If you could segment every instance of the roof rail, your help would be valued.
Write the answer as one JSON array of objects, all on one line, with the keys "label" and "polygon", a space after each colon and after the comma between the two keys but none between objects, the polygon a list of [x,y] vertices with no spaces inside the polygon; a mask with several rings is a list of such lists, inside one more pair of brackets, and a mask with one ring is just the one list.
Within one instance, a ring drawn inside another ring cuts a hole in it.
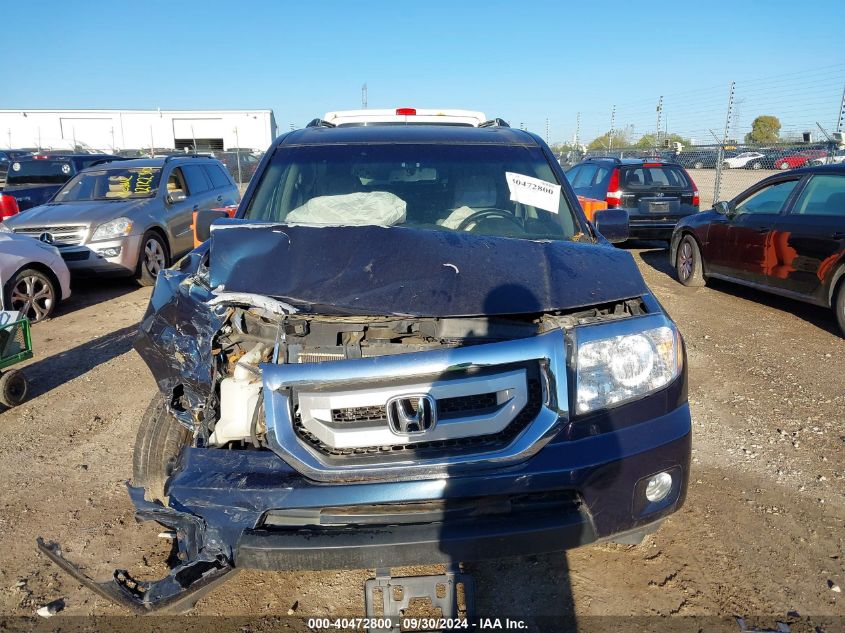
[{"label": "roof rail", "polygon": [[306,126],[307,128],[318,127],[325,127],[332,128],[336,127],[335,124],[329,122],[319,118],[315,118],[309,122]]},{"label": "roof rail", "polygon": [[590,156],[584,158],[583,161],[600,160],[611,160],[617,163],[621,164],[621,159],[617,157],[609,156]]},{"label": "roof rail", "polygon": [[212,159],[215,157],[207,154],[190,153],[178,154],[171,154],[165,157],[164,163],[166,163],[173,159],[186,158],[207,158]]},{"label": "roof rail", "polygon": [[500,118],[495,118],[482,123],[477,126],[481,128],[490,127],[503,127],[510,128],[509,124],[504,120]]}]

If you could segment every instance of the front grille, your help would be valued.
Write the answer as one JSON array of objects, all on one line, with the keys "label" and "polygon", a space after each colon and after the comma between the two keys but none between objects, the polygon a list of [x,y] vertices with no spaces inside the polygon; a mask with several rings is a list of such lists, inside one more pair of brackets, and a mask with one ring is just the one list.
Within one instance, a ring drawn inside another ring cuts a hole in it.
[{"label": "front grille", "polygon": [[573,490],[558,490],[554,491],[506,495],[455,498],[410,502],[367,504],[333,507],[276,509],[267,511],[260,523],[262,527],[272,529],[299,529],[313,527],[388,526],[448,522],[452,525],[457,522],[510,517],[525,519],[540,516],[561,516],[578,511],[583,503],[580,496]]},{"label": "front grille", "polygon": [[[481,414],[495,409],[497,405],[497,393],[489,393],[438,399],[437,404],[437,410],[438,418],[446,418],[460,414]],[[332,420],[336,423],[348,423],[382,421],[387,419],[386,407],[379,405],[337,409],[332,410]],[[416,402],[410,401],[411,408],[416,412]]]},{"label": "front grille", "polygon": [[[301,417],[297,411],[293,421],[294,431],[299,437],[324,455],[335,457],[349,457],[379,454],[411,454],[420,459],[433,458],[448,450],[482,449],[489,450],[507,445],[536,418],[542,406],[543,394],[540,379],[530,377],[527,382],[528,402],[505,429],[498,433],[446,440],[354,448],[331,448],[303,426]],[[476,396],[443,399],[442,402],[453,400],[462,402],[449,403],[450,407],[468,406],[471,400],[478,399],[475,403],[489,402],[489,393]],[[376,415],[375,409],[380,409],[377,420],[385,420],[386,414],[383,407],[361,407],[350,410],[341,409],[333,411],[333,420],[336,412],[348,412],[340,414],[354,419],[355,412],[360,409],[365,409],[372,415]],[[440,410],[440,402],[438,402],[438,413]],[[462,413],[468,411],[463,408]]]},{"label": "front grille", "polygon": [[87,230],[86,226],[72,225],[59,225],[53,226],[25,227],[13,230],[16,233],[27,235],[37,239],[43,234],[49,234],[52,238],[52,244],[59,247],[81,245],[84,241],[86,236]]}]

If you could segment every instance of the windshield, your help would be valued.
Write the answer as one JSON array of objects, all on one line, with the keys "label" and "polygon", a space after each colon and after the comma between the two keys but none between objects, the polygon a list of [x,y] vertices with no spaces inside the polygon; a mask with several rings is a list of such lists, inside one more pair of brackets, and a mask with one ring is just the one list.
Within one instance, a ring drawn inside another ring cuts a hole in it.
[{"label": "windshield", "polygon": [[42,160],[17,161],[11,164],[7,175],[7,186],[27,184],[34,185],[52,185],[65,183],[73,173],[72,164],[66,160]]},{"label": "windshield", "polygon": [[578,225],[545,156],[538,147],[508,145],[389,144],[282,147],[274,156],[246,210],[245,218],[261,221],[332,225],[365,225],[402,226],[447,231],[467,231],[480,234],[531,239],[571,239],[578,231]]},{"label": "windshield", "polygon": [[140,167],[136,168],[116,168],[82,172],[66,184],[55,196],[54,202],[65,202],[99,200],[112,200],[146,198],[155,196],[161,175],[161,169],[153,167]]}]

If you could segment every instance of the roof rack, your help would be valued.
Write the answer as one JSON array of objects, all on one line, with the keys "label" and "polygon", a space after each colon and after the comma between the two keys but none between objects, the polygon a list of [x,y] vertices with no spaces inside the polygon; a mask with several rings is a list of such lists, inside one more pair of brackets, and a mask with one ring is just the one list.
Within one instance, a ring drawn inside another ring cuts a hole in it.
[{"label": "roof rack", "polygon": [[611,160],[621,165],[621,159],[617,157],[609,156],[590,156],[583,159],[584,162],[588,161],[597,160]]},{"label": "roof rack", "polygon": [[500,118],[495,118],[482,123],[477,126],[481,128],[490,127],[503,127],[510,128],[509,124],[504,120]]},{"label": "roof rack", "polygon": [[332,128],[336,127],[335,124],[329,122],[319,118],[315,118],[309,122],[306,126],[307,128],[318,127],[323,127]]}]

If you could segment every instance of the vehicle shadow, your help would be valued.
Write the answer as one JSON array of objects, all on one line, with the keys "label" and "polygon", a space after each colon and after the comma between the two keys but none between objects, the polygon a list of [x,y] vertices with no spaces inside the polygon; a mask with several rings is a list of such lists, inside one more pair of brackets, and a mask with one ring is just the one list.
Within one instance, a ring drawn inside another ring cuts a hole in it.
[{"label": "vehicle shadow", "polygon": [[64,315],[102,303],[109,301],[138,290],[140,286],[132,279],[120,277],[112,278],[87,278],[71,277],[71,297],[58,306],[57,315]]},{"label": "vehicle shadow", "polygon": [[[829,309],[813,305],[746,286],[716,279],[710,279],[706,282],[708,288],[742,299],[763,305],[773,309],[792,314],[828,333],[838,336],[839,332],[833,312]],[[670,264],[668,255],[666,250],[649,250],[639,252],[640,258],[653,269],[670,277],[678,284],[674,269]]]},{"label": "vehicle shadow", "polygon": [[55,388],[132,349],[132,345],[138,326],[133,324],[49,357],[39,359],[23,368],[29,384],[28,399],[32,399],[50,391]]}]

